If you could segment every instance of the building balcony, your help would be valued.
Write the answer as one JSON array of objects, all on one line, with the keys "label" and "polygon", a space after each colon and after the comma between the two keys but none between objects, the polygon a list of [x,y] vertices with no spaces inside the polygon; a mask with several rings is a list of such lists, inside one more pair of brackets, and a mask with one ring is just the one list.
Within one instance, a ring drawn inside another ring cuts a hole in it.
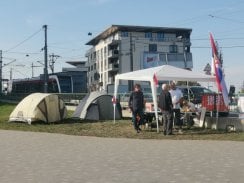
[{"label": "building balcony", "polygon": [[182,38],[167,37],[161,38],[156,37],[147,38],[150,40],[148,41],[155,42],[181,42],[190,43],[190,39]]},{"label": "building balcony", "polygon": [[109,50],[108,54],[108,58],[118,58],[119,56],[119,50],[115,49],[116,50]]},{"label": "building balcony", "polygon": [[108,58],[108,63],[111,64],[118,64],[119,62],[119,58],[118,57],[116,58]]},{"label": "building balcony", "polygon": [[112,40],[111,43],[108,44],[108,46],[118,46],[120,42],[120,40]]},{"label": "building balcony", "polygon": [[108,65],[108,71],[111,72],[118,72],[119,68],[119,64],[113,63],[112,63]]},{"label": "building balcony", "polygon": [[143,62],[143,68],[149,68],[153,66],[166,65],[170,65],[175,66],[181,68],[190,68],[190,70],[193,66],[192,55],[193,54],[189,52],[179,53],[154,53],[156,54],[150,53],[149,54],[146,52],[144,53]]},{"label": "building balcony", "polygon": [[108,80],[107,84],[114,84],[115,80],[114,77],[109,77]]},{"label": "building balcony", "polygon": [[85,56],[86,57],[91,56],[89,55],[95,51],[95,48],[93,47],[91,48],[90,49],[86,51]]}]

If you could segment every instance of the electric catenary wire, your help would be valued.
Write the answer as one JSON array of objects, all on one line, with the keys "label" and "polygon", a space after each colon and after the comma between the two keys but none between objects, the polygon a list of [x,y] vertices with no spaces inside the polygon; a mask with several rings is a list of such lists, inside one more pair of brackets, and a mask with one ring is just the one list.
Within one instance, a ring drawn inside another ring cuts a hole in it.
[{"label": "electric catenary wire", "polygon": [[10,51],[18,47],[24,43],[29,40],[43,30],[41,29],[40,29],[34,33],[19,43],[12,47],[4,51],[5,53]]}]

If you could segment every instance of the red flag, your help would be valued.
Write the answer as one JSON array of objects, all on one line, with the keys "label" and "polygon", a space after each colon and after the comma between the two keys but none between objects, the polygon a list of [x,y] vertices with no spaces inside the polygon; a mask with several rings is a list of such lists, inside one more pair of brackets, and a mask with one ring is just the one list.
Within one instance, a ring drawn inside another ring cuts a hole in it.
[{"label": "red flag", "polygon": [[116,104],[116,99],[114,95],[112,98],[112,102],[115,106]]},{"label": "red flag", "polygon": [[226,85],[224,78],[223,71],[221,67],[221,65],[218,56],[218,51],[213,38],[212,34],[210,32],[210,41],[212,49],[213,58],[214,66],[214,70],[216,81],[217,86],[219,91],[220,92],[222,93],[225,105],[228,106],[229,102],[228,95],[228,93]]},{"label": "red flag", "polygon": [[153,80],[156,87],[158,87],[158,80],[156,76],[156,74],[153,75]]}]

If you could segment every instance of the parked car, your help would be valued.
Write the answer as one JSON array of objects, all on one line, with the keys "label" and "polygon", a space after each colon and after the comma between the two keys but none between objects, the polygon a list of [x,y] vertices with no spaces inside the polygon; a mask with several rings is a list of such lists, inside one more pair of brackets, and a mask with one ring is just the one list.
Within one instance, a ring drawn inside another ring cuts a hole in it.
[{"label": "parked car", "polygon": [[[216,93],[207,88],[200,86],[177,86],[177,88],[178,88],[182,91],[184,99],[189,100],[189,96],[190,97],[190,101],[195,104],[198,104],[202,102],[202,96],[205,94],[212,94]],[[189,93],[188,91],[189,88]]]}]

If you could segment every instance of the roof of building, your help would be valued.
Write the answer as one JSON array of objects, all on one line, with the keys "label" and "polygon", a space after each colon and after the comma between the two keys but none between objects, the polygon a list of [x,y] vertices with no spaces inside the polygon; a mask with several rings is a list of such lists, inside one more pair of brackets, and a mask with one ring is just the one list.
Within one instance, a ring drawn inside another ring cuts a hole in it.
[{"label": "roof of building", "polygon": [[87,61],[69,61],[65,62],[73,66],[77,67],[81,66],[85,66],[86,62]]},{"label": "roof of building", "polygon": [[175,33],[180,34],[185,33],[190,34],[192,31],[192,29],[186,28],[177,28],[163,27],[145,26],[141,26],[123,25],[113,25],[86,43],[86,45],[95,45],[100,41],[98,40],[104,39],[118,31],[136,32],[151,32],[155,33],[159,32],[170,33]]}]

